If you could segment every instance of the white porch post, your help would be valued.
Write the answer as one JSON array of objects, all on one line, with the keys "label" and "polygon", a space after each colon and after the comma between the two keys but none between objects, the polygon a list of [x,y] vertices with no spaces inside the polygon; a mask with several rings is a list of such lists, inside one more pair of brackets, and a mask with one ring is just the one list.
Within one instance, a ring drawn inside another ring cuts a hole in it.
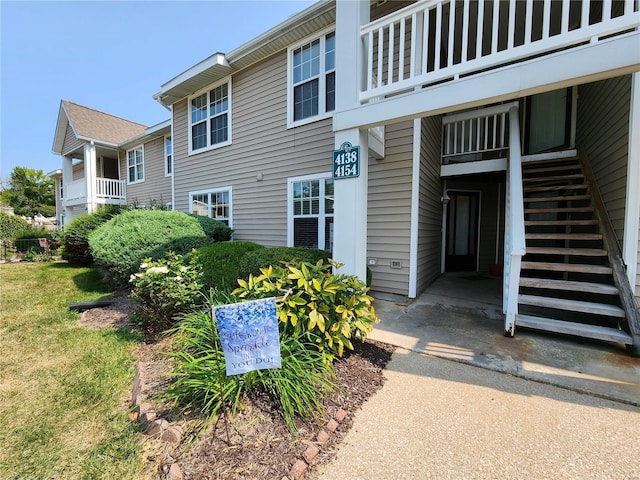
[{"label": "white porch post", "polygon": [[[367,231],[368,142],[368,130],[354,129],[335,132],[335,148],[339,149],[344,142],[349,142],[354,146],[360,146],[360,175],[355,178],[336,179],[334,183],[334,230],[333,253],[334,259],[345,264],[340,273],[355,275],[366,281]],[[362,49],[360,45],[359,27],[369,21],[370,4],[369,0],[337,0],[336,5],[336,111],[346,110],[359,105],[359,93],[362,83]]]},{"label": "white porch post", "polygon": [[637,188],[640,183],[640,73],[633,73],[632,78],[630,104],[628,158],[624,236],[623,247],[623,258],[627,268],[627,274],[632,290],[636,291],[636,280],[638,257],[638,246],[640,223],[640,193]]},{"label": "white porch post", "polygon": [[93,213],[96,209],[96,189],[97,167],[96,145],[92,142],[84,146],[84,172],[86,187],[86,203],[87,213]]}]

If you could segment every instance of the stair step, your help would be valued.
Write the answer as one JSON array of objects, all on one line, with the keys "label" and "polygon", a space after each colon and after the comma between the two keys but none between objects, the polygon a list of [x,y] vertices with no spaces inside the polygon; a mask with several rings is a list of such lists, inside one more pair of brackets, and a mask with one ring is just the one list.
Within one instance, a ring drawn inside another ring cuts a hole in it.
[{"label": "stair step", "polygon": [[525,208],[524,211],[525,214],[530,213],[585,213],[592,212],[595,210],[591,205],[586,207],[576,207],[554,208]]},{"label": "stair step", "polygon": [[524,222],[524,226],[571,226],[569,225],[579,226],[598,225],[598,220],[591,219],[589,220],[528,220]]},{"label": "stair step", "polygon": [[584,195],[568,195],[562,196],[540,197],[524,197],[524,203],[547,202],[566,201],[590,200],[592,195],[586,194]]},{"label": "stair step", "polygon": [[537,182],[554,181],[560,181],[580,179],[584,179],[584,175],[581,173],[578,174],[573,174],[550,176],[524,177],[522,182],[529,183]]},{"label": "stair step", "polygon": [[543,247],[526,247],[526,254],[558,255],[590,256],[607,256],[607,250],[601,249],[573,248],[544,247]]},{"label": "stair step", "polygon": [[632,345],[633,341],[631,335],[621,330],[614,328],[577,323],[519,314],[516,317],[516,327],[523,327],[540,330],[600,340],[622,343],[628,345]]},{"label": "stair step", "polygon": [[557,298],[531,295],[518,295],[519,304],[564,310],[611,317],[624,318],[625,314],[624,310],[614,305]]},{"label": "stair step", "polygon": [[520,286],[534,288],[584,292],[607,295],[618,295],[619,291],[614,285],[589,282],[571,281],[547,279],[528,277],[521,277],[520,282]]},{"label": "stair step", "polygon": [[583,234],[575,233],[577,234],[565,233],[525,233],[525,239],[530,240],[602,240],[602,234]]},{"label": "stair step", "polygon": [[558,263],[556,262],[541,262],[523,261],[521,264],[521,270],[538,270],[547,271],[570,272],[580,273],[601,274],[612,274],[612,268],[607,266],[583,264]]},{"label": "stair step", "polygon": [[569,185],[545,186],[537,186],[525,187],[522,189],[526,192],[533,192],[538,191],[538,192],[559,190],[579,190],[586,189],[589,187],[585,184],[573,184]]},{"label": "stair step", "polygon": [[559,165],[547,167],[538,167],[534,166],[527,168],[523,163],[523,174],[536,173],[556,171],[572,170],[581,169],[581,165],[578,163],[567,165]]}]

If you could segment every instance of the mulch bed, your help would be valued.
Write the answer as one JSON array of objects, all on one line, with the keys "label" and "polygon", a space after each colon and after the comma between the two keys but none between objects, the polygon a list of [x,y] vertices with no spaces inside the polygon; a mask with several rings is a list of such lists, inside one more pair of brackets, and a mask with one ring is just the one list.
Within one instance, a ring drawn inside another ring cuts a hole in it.
[{"label": "mulch bed", "polygon": [[[215,424],[204,430],[200,429],[201,421],[192,415],[177,416],[162,405],[156,410],[169,421],[180,425],[185,433],[181,444],[173,450],[149,438],[145,447],[145,455],[150,463],[148,471],[158,478],[164,478],[165,465],[177,462],[185,479],[214,480],[257,480],[290,478],[292,466],[302,458],[309,445],[317,445],[317,435],[340,408],[349,413],[322,448],[305,473],[306,480],[314,478],[314,465],[330,462],[341,440],[352,426],[353,416],[366,400],[382,387],[384,380],[383,369],[390,359],[394,349],[388,345],[368,340],[364,343],[354,342],[354,349],[335,362],[336,381],[342,391],[333,393],[324,400],[326,417],[319,419],[297,419],[297,433],[290,432],[282,416],[265,397],[257,395],[244,399],[243,408],[226,418],[220,416]],[[166,387],[169,380],[166,375],[170,367],[162,353],[171,346],[167,338],[150,338],[138,348],[138,356],[145,369],[144,395],[151,397]],[[132,306],[124,302],[105,308],[87,310],[81,315],[80,323],[90,328],[106,328],[131,327],[127,318]]]}]

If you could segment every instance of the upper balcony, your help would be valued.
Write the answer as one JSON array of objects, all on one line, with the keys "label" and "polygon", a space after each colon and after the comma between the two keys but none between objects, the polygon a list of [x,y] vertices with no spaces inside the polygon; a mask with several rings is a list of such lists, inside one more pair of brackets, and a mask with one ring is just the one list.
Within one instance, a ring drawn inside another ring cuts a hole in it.
[{"label": "upper balcony", "polygon": [[[97,177],[94,186],[96,204],[113,204],[126,205],[126,181],[121,180]],[[79,205],[88,203],[87,190],[87,180],[83,178],[64,185],[63,206],[68,206]]]},{"label": "upper balcony", "polygon": [[364,77],[359,99],[362,104],[395,95],[472,76],[574,48],[597,43],[617,35],[634,34],[640,25],[640,3],[636,0],[608,0],[600,1],[578,0],[423,0],[360,27],[360,34],[364,65]]}]

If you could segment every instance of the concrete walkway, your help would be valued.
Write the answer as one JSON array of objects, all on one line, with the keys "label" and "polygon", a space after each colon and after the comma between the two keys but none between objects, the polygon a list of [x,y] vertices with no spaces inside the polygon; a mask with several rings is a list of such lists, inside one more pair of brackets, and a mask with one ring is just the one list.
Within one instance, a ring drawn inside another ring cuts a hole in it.
[{"label": "concrete walkway", "polygon": [[479,479],[609,479],[640,480],[640,409],[635,407],[488,370],[399,349],[394,355],[385,372],[387,381],[381,390],[356,413],[354,424],[339,447],[336,459],[328,465],[319,468],[314,478],[328,480]]},{"label": "concrete walkway", "polygon": [[621,345],[593,342],[521,330],[512,339],[503,336],[499,280],[479,276],[440,277],[416,302],[409,304],[398,299],[377,297],[376,305],[381,321],[371,338],[400,347],[385,370],[387,382],[355,415],[354,425],[340,445],[336,461],[317,470],[312,477],[324,480],[389,479],[522,479],[640,479],[640,359],[629,357]]}]

